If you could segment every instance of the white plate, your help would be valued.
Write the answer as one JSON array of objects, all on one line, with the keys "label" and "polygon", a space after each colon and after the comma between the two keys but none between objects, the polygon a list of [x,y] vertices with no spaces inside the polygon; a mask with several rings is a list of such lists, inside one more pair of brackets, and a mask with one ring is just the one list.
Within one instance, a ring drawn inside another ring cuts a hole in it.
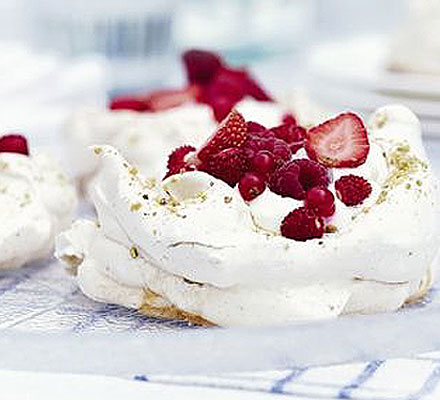
[{"label": "white plate", "polygon": [[97,303],[86,298],[81,294],[72,278],[67,275],[60,264],[54,261],[32,265],[20,270],[4,273],[0,280],[0,369],[7,369],[133,376],[142,373],[202,373],[231,372],[290,368],[294,366],[310,366],[403,356],[440,348],[438,325],[440,321],[440,293],[435,287],[422,303],[391,314],[368,316],[343,317],[338,319],[271,327],[209,328],[191,326],[183,322],[150,318],[122,307]]},{"label": "white plate", "polygon": [[388,38],[383,36],[369,36],[356,38],[340,42],[332,42],[321,45],[312,50],[309,59],[309,68],[314,76],[318,77],[343,86],[355,87],[370,91],[392,93],[398,96],[402,95],[434,100],[440,100],[440,76],[426,75],[407,73],[395,73],[387,70],[387,60]]}]

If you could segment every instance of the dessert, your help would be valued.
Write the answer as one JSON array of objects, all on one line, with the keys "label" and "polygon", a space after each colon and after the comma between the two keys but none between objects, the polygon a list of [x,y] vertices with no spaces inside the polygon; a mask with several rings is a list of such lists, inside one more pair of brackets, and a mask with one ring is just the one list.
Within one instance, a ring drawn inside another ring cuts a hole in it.
[{"label": "dessert", "polygon": [[81,219],[57,238],[56,254],[76,275],[81,290],[92,299],[138,309],[147,315],[190,320],[197,323],[223,325],[256,325],[283,324],[295,321],[334,317],[344,314],[394,311],[407,302],[423,296],[431,285],[433,268],[440,243],[438,185],[424,152],[419,121],[411,111],[403,106],[393,105],[376,110],[367,126],[355,113],[344,113],[306,131],[290,121],[272,129],[244,119],[236,110],[232,111],[205,143],[197,148],[190,146],[179,147],[169,156],[167,177],[153,186],[111,146],[97,146],[92,150],[100,164],[101,172],[91,193],[98,215],[98,223]]},{"label": "dessert", "polygon": [[84,108],[73,114],[66,124],[67,150],[70,156],[74,175],[87,186],[98,172],[96,161],[87,150],[87,146],[99,143],[113,144],[132,164],[151,177],[162,179],[166,171],[165,166],[162,161],[171,150],[184,143],[197,147],[203,143],[208,133],[213,131],[216,124],[226,116],[234,106],[246,117],[270,126],[280,124],[284,116],[289,116],[284,107],[274,102],[256,82],[246,70],[228,67],[217,55],[206,51],[191,50],[183,54],[188,80],[187,86],[182,89],[171,89],[159,90],[143,95],[122,96],[112,99],[107,110]]},{"label": "dessert", "polygon": [[29,154],[27,142],[23,136],[17,135],[8,135],[0,137],[0,216],[2,223],[0,233],[0,269],[17,268],[31,261],[47,257],[52,254],[54,243],[54,236],[71,224],[76,205],[76,196],[75,191],[67,178],[50,158],[41,154]]},{"label": "dessert", "polygon": [[434,0],[413,0],[410,2],[409,13],[407,19],[392,38],[389,53],[388,62],[391,71],[440,75],[440,3]]}]

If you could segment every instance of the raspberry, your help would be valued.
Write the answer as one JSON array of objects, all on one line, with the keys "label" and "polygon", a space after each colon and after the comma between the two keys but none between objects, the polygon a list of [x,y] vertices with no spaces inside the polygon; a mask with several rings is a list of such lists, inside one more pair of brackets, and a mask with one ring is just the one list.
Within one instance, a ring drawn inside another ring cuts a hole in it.
[{"label": "raspberry", "polygon": [[284,124],[277,127],[271,128],[270,131],[278,138],[286,142],[289,146],[294,155],[298,150],[304,146],[306,131],[304,128],[291,124]]},{"label": "raspberry", "polygon": [[241,179],[238,186],[240,193],[242,197],[245,201],[251,201],[257,197],[265,190],[266,186],[263,178],[260,176],[252,172],[247,172]]},{"label": "raspberry", "polygon": [[189,153],[196,151],[194,147],[187,145],[180,147],[176,149],[169,155],[167,167],[168,171],[164,179],[172,175],[177,174],[191,170],[196,169],[185,161],[186,157]]},{"label": "raspberry", "polygon": [[266,128],[262,125],[256,122],[250,121],[247,122],[248,133],[250,134],[260,132],[265,132],[266,130]]},{"label": "raspberry", "polygon": [[245,121],[241,114],[234,110],[223,120],[223,121],[219,126],[216,131],[198,151],[197,154],[198,159],[203,162],[207,160],[210,156],[228,148],[239,147],[244,143],[247,137],[247,126]]},{"label": "raspberry", "polygon": [[293,114],[289,113],[285,113],[282,118],[282,119],[283,124],[290,124],[296,126],[297,124],[296,118],[295,118]]},{"label": "raspberry", "polygon": [[330,182],[330,177],[327,169],[321,165],[313,161],[306,159],[298,159],[287,163],[273,173],[269,180],[269,186],[272,191],[284,197],[291,197],[295,199],[302,200],[306,197],[306,192],[313,187],[318,186],[327,187]]},{"label": "raspberry", "polygon": [[321,238],[324,233],[324,222],[322,217],[318,216],[312,211],[304,207],[300,207],[289,213],[284,219],[281,224],[281,232],[282,236],[299,241],[304,241],[315,238]]},{"label": "raspberry", "polygon": [[264,175],[268,174],[274,171],[276,167],[275,159],[272,153],[266,150],[263,150],[256,153],[252,159],[252,169],[255,171]]},{"label": "raspberry", "polygon": [[259,132],[249,135],[247,141],[243,144],[243,148],[248,158],[252,160],[256,153],[262,150],[266,150],[273,154],[277,166],[280,166],[290,159],[292,155],[291,151],[288,146],[283,140],[275,138],[268,130],[263,132]]},{"label": "raspberry", "polygon": [[231,186],[235,186],[244,174],[249,168],[248,160],[241,149],[237,148],[231,148],[222,151],[215,155],[211,156],[208,160],[200,169],[219,179],[223,180]]},{"label": "raspberry", "polygon": [[335,188],[337,197],[347,206],[353,206],[361,204],[371,193],[372,189],[371,185],[367,180],[362,177],[353,175],[347,175],[338,179],[335,183]]},{"label": "raspberry", "polygon": [[292,162],[300,167],[299,180],[301,184],[305,191],[317,186],[327,187],[331,181],[329,172],[327,168],[316,162],[308,159],[297,159]]},{"label": "raspberry", "polygon": [[184,53],[182,57],[186,70],[189,82],[192,83],[204,84],[208,82],[213,78],[220,68],[222,64],[221,59],[214,53],[207,51],[192,49]]},{"label": "raspberry", "polygon": [[11,134],[0,137],[0,152],[4,152],[17,153],[27,155],[29,155],[28,143],[25,137],[21,135],[17,134]]},{"label": "raspberry", "polygon": [[308,209],[313,211],[318,215],[324,217],[329,217],[334,214],[335,210],[335,201],[334,196],[331,191],[325,188],[319,187],[314,187],[307,191],[305,201],[305,205]]}]

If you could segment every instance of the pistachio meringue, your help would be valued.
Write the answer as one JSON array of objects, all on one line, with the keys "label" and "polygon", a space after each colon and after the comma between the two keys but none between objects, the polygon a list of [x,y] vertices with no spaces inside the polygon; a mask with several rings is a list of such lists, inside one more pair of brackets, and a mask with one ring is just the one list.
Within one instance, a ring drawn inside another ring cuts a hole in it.
[{"label": "pistachio meringue", "polygon": [[[187,319],[197,322],[224,325],[262,325],[291,323],[295,321],[334,317],[343,314],[394,311],[408,301],[423,295],[429,287],[440,243],[439,206],[439,187],[423,148],[419,121],[411,111],[402,106],[392,105],[378,110],[370,118],[368,132],[371,150],[365,164],[348,172],[368,178],[373,188],[372,194],[361,206],[349,207],[337,202],[336,212],[330,221],[335,228],[320,239],[299,242],[280,236],[279,221],[286,212],[297,206],[297,200],[285,199],[267,191],[253,202],[246,203],[235,188],[203,172],[195,171],[169,177],[163,182],[153,185],[140,174],[111,146],[94,147],[101,172],[93,186],[92,198],[98,214],[98,224],[81,219],[57,238],[56,255],[74,270],[81,290],[93,299],[139,309],[148,315]],[[334,180],[348,171],[333,169]]]}]

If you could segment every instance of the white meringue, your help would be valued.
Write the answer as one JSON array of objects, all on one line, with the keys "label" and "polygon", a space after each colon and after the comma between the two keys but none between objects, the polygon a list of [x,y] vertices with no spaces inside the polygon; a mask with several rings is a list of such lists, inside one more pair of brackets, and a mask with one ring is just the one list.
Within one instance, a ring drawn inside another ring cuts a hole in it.
[{"label": "white meringue", "polygon": [[[166,172],[166,160],[168,156],[175,148],[184,145],[200,146],[213,132],[217,124],[210,107],[203,104],[190,103],[168,110],[155,113],[138,113],[130,111],[120,111],[116,112],[87,109],[78,111],[66,122],[65,129],[68,145],[66,150],[69,154],[74,175],[85,183],[92,181],[94,176],[100,173],[96,161],[91,155],[87,147],[96,144],[111,144],[120,151],[125,158],[143,173],[151,178],[162,179]],[[269,127],[281,124],[286,109],[278,104],[269,102],[260,102],[247,97],[238,104],[236,108],[244,115],[246,120],[252,120]]]},{"label": "white meringue", "polygon": [[346,313],[369,313],[396,310],[407,300],[425,291],[440,242],[438,183],[432,172],[421,144],[420,124],[411,111],[401,106],[387,106],[377,111],[370,120],[369,136],[372,151],[363,167],[347,170],[334,170],[335,177],[349,173],[367,176],[375,190],[362,206],[347,207],[338,201],[336,214],[331,221],[337,232],[325,234],[323,238],[300,242],[280,236],[275,222],[297,205],[296,200],[286,200],[268,192],[250,204],[243,201],[237,190],[217,179],[202,172],[192,172],[170,177],[152,189],[111,146],[97,147],[101,172],[93,191],[93,200],[98,213],[99,226],[89,221],[77,221],[71,229],[58,237],[55,255],[77,269],[78,283],[85,294],[98,301],[115,303],[134,308],[145,307],[145,291],[156,293],[164,306],[171,306],[219,325],[249,325],[282,324],[300,320],[334,317]]},{"label": "white meringue", "polygon": [[17,268],[28,262],[49,256],[53,251],[55,235],[70,226],[77,203],[76,194],[73,186],[55,163],[46,156],[42,155],[27,156],[15,153],[0,153],[0,220],[2,221],[0,231],[0,269]]}]

